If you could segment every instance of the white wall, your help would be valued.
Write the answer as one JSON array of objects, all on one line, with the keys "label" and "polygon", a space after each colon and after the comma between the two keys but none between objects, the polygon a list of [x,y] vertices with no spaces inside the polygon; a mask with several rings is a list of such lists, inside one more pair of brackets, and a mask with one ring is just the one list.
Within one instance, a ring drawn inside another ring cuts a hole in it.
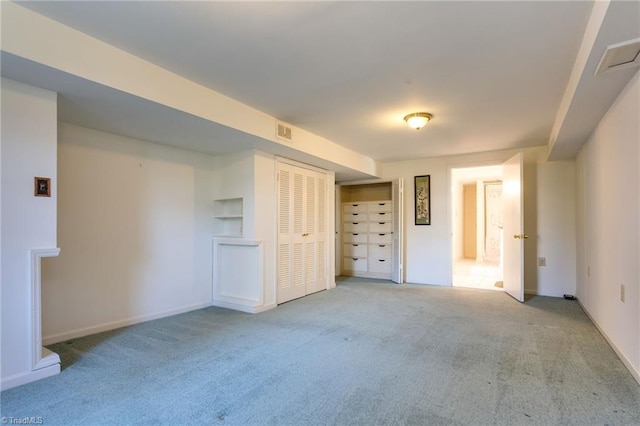
[{"label": "white wall", "polygon": [[214,157],[60,123],[58,153],[59,170],[58,231],[61,256],[43,261],[43,335],[45,344],[210,305],[211,300],[212,230],[212,197]]},{"label": "white wall", "polygon": [[255,225],[255,238],[264,242],[264,279],[263,284],[265,305],[276,305],[277,301],[276,279],[277,241],[277,220],[276,215],[277,209],[276,204],[277,200],[276,187],[276,162],[274,156],[256,151],[254,159],[254,192],[255,208],[252,212]]},{"label": "white wall", "polygon": [[[524,185],[525,231],[530,237],[525,244],[525,292],[551,296],[575,293],[575,233],[574,162],[547,162],[545,147],[523,149],[525,156]],[[518,151],[509,150],[456,156],[420,159],[383,164],[383,179],[405,178],[405,237],[406,245],[405,266],[406,282],[450,286],[452,278],[452,265],[450,169],[500,164]],[[431,174],[431,199],[432,221],[430,226],[414,226],[413,176]],[[536,260],[538,256],[547,256],[547,268],[537,268]]]},{"label": "white wall", "polygon": [[[578,235],[579,239],[577,296],[584,307],[640,383],[640,174],[640,71],[634,77],[600,123],[588,142],[583,147],[578,156]],[[621,302],[620,287],[623,283],[625,287],[625,301]]]},{"label": "white wall", "polygon": [[[1,172],[2,221],[1,226],[2,251],[1,256],[1,374],[3,388],[8,384],[29,376],[31,372],[31,326],[30,261],[29,250],[33,248],[56,248],[56,202],[58,187],[56,176],[56,149],[57,107],[56,94],[2,78]],[[34,180],[35,176],[52,178],[52,198],[34,197]]]}]

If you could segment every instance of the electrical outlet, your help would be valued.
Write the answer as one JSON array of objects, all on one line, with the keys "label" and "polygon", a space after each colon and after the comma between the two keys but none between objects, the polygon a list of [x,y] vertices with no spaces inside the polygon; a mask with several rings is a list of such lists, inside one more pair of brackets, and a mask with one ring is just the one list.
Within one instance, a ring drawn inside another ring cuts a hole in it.
[{"label": "electrical outlet", "polygon": [[538,266],[541,267],[545,267],[546,265],[546,258],[544,257],[538,257]]},{"label": "electrical outlet", "polygon": [[622,284],[620,286],[620,301],[624,303],[625,301],[625,286],[626,285]]}]

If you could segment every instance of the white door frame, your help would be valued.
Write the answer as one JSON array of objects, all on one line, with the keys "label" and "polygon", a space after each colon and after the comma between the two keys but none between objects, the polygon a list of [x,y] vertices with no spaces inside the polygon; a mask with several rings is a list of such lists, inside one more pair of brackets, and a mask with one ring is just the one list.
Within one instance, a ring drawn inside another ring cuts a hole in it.
[{"label": "white door frame", "polygon": [[448,269],[449,277],[449,286],[453,286],[453,251],[454,225],[452,220],[454,208],[453,204],[452,189],[453,180],[452,179],[453,169],[462,169],[503,166],[504,160],[501,159],[492,160],[477,162],[464,162],[453,164],[449,164],[447,167],[446,183],[447,193],[447,216],[446,214],[447,228],[450,236],[449,243]]},{"label": "white door frame", "polygon": [[[404,225],[404,217],[400,218],[395,218],[396,221],[400,220],[400,230],[401,234],[399,239],[400,243],[399,252],[399,258],[402,263],[401,268],[401,283],[404,283],[406,279],[406,263],[404,249],[406,232],[406,228]],[[349,186],[353,186],[375,184],[381,184],[388,183],[392,185],[398,181],[403,181],[405,180],[401,177],[393,179],[372,179],[352,181],[341,183],[336,183],[336,192],[339,192],[338,188]],[[403,216],[405,215],[406,199],[406,188],[403,182],[403,199],[398,201],[403,203],[400,207]],[[341,209],[338,214],[340,221],[336,221],[336,228],[343,218]],[[341,230],[336,231],[336,238],[342,239]],[[341,265],[340,258],[336,257],[336,265]],[[341,266],[336,266],[336,271],[341,270]],[[336,201],[338,200],[341,195],[336,195]],[[340,206],[336,204],[336,209],[340,209]]]}]

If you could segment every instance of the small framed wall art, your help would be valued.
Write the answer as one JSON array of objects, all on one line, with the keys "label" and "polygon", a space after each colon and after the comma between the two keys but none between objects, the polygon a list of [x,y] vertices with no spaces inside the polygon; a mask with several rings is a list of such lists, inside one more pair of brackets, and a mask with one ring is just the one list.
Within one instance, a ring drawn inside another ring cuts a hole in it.
[{"label": "small framed wall art", "polygon": [[34,177],[34,196],[39,197],[51,197],[51,179],[43,177]]},{"label": "small framed wall art", "polygon": [[430,175],[414,176],[415,196],[415,225],[431,225],[430,202]]}]

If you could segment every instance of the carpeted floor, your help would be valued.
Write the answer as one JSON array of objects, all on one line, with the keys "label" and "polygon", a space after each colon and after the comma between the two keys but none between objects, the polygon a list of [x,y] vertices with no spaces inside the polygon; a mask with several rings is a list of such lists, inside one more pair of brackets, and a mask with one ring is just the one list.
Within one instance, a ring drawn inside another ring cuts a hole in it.
[{"label": "carpeted floor", "polygon": [[359,279],[345,279],[336,288],[285,304],[256,316],[213,307],[58,344],[50,347],[62,357],[62,374],[1,393],[1,416],[17,418],[40,416],[45,424],[85,425],[114,424],[327,425],[640,425],[640,388],[575,301],[534,296],[522,305],[501,292],[390,284]]}]

